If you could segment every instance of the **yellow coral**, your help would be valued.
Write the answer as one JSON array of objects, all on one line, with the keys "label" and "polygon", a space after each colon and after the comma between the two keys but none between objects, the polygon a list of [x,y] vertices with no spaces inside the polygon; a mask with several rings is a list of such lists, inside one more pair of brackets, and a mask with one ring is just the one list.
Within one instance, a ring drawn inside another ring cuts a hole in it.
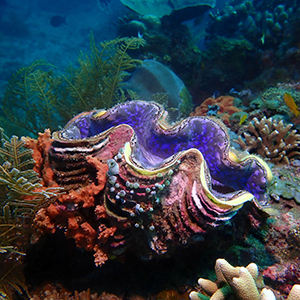
[{"label": "yellow coral", "polygon": [[[206,299],[215,300],[225,300],[230,295],[234,295],[235,299],[246,300],[276,300],[275,296],[271,290],[265,288],[264,287],[260,293],[261,285],[260,278],[257,265],[253,263],[250,264],[246,267],[234,267],[228,263],[225,259],[217,259],[215,266],[215,271],[217,278],[216,282],[201,278],[197,281],[200,287],[200,293],[192,291],[189,296],[191,300],[202,300]],[[287,299],[288,300],[300,300],[300,285],[294,285]]]}]

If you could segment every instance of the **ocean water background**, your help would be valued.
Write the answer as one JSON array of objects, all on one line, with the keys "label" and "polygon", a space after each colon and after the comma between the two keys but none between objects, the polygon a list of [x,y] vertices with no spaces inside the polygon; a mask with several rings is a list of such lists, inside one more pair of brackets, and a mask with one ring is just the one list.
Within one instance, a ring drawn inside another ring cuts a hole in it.
[{"label": "ocean water background", "polygon": [[[92,30],[96,42],[112,39],[117,36],[117,19],[130,11],[117,0],[113,0],[107,5],[96,0],[89,0],[85,1],[75,0],[70,1],[64,0],[27,0],[23,1],[13,0],[2,0],[0,3],[0,34],[1,38],[0,61],[0,92],[2,97],[6,85],[13,72],[22,67],[29,66],[34,60],[43,59],[56,66],[62,71],[71,63],[76,63],[77,58],[80,51],[88,52],[90,48],[89,43],[89,35]],[[51,18],[55,16],[59,16],[66,17],[66,21],[57,27],[50,26]]]},{"label": "ocean water background", "polygon": [[[63,71],[70,63],[75,64],[80,51],[89,53],[90,49],[89,42],[89,35],[92,30],[96,43],[106,40],[115,39],[117,36],[119,18],[123,17],[131,11],[118,0],[111,0],[105,3],[100,0],[88,0],[84,1],[78,0],[0,0],[0,36],[1,40],[0,57],[0,94],[2,98],[7,83],[13,73],[20,68],[30,65],[34,60],[43,59],[56,66]],[[51,26],[51,18],[55,16],[67,17],[64,23],[57,27]],[[217,1],[216,7],[210,11],[214,12],[223,7],[226,1]],[[194,23],[188,22],[189,26]],[[200,25],[205,26],[205,23]]]}]

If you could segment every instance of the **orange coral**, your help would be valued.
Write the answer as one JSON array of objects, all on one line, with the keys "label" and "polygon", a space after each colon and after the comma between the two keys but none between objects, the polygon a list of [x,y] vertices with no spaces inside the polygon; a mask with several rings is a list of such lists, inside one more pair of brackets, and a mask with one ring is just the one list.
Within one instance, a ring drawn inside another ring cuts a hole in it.
[{"label": "orange coral", "polygon": [[107,181],[107,178],[106,173],[108,170],[108,166],[107,164],[103,164],[100,160],[95,157],[91,156],[87,156],[87,161],[94,166],[97,170],[97,176],[98,186],[100,189],[101,190],[104,188]]},{"label": "orange coral", "polygon": [[100,224],[99,229],[100,232],[98,238],[100,242],[100,243],[105,244],[110,236],[114,236],[115,233],[117,229],[116,227],[112,227],[108,228],[103,224]]},{"label": "orange coral", "polygon": [[218,114],[224,123],[224,124],[229,125],[229,119],[232,114],[237,112],[241,112],[242,110],[234,106],[233,103],[234,97],[230,96],[221,96],[217,98],[212,97],[208,98],[199,106],[194,109],[196,110],[189,115],[192,116],[205,116],[209,110],[208,106],[218,105],[219,107]]},{"label": "orange coral", "polygon": [[52,142],[51,134],[50,129],[46,129],[44,133],[39,133],[39,136],[37,140],[28,137],[24,138],[25,146],[26,147],[33,150],[32,156],[35,161],[34,171],[38,173],[43,180],[43,186],[58,186],[54,180],[54,173],[50,166],[48,153]]},{"label": "orange coral", "polygon": [[[96,157],[88,156],[87,161],[94,166],[97,172],[97,182],[92,182],[87,185],[74,190],[65,190],[63,194],[59,195],[57,201],[47,207],[40,209],[35,216],[35,226],[38,230],[39,234],[47,232],[54,233],[59,224],[64,224],[66,231],[66,236],[75,239],[77,246],[82,247],[88,250],[93,250],[97,236],[96,230],[81,216],[76,211],[77,207],[88,208],[94,208],[95,196],[104,189],[107,180],[106,175],[108,168],[107,164],[100,162]],[[49,149],[53,141],[49,128],[44,133],[40,133],[37,140],[30,138],[24,138],[25,146],[33,150],[32,156],[35,161],[34,170],[38,173],[43,180],[42,183],[44,187],[54,187],[59,185],[55,181],[55,175],[53,170],[50,165],[49,158]]]},{"label": "orange coral", "polygon": [[[77,207],[88,208],[93,208],[95,197],[104,187],[104,185],[98,186],[91,182],[91,184],[76,190],[72,190],[64,194],[59,196],[58,200],[55,204],[51,204],[49,207],[41,209],[36,215],[35,220],[36,227],[38,227],[40,232],[55,232],[56,228],[59,224],[64,224],[66,231],[65,233],[67,237],[74,238],[78,247],[82,247],[88,250],[92,250],[94,246],[97,235],[95,230],[92,227],[82,216],[78,215],[76,211]],[[59,205],[59,203],[64,204],[66,205]]]},{"label": "orange coral", "polygon": [[97,205],[94,212],[95,212],[96,215],[98,219],[101,218],[105,218],[107,217],[107,213],[105,207],[102,205]]},{"label": "orange coral", "polygon": [[[69,218],[69,222],[71,222],[71,224],[69,224],[69,228],[67,231],[66,236],[70,238],[74,238],[75,242],[78,247],[84,248],[87,250],[92,250],[94,247],[96,239],[96,234],[97,236],[96,230],[87,222],[85,222],[79,225],[78,222],[79,220],[75,217],[73,218]],[[71,231],[70,228],[71,226],[74,226]]]},{"label": "orange coral", "polygon": [[106,253],[96,245],[94,248],[95,251],[94,256],[95,265],[98,266],[102,266],[100,265],[106,264],[104,263],[108,260],[108,256],[107,253]]}]

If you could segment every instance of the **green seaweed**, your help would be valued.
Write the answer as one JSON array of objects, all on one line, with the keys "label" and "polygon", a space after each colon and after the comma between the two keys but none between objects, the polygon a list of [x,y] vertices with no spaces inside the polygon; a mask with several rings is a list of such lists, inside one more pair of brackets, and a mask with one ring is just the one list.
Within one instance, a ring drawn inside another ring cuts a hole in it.
[{"label": "green seaweed", "polygon": [[19,127],[26,129],[29,134],[35,136],[46,128],[53,130],[57,130],[59,126],[65,123],[76,114],[82,111],[91,110],[95,108],[107,108],[111,107],[117,103],[125,101],[126,97],[122,87],[124,78],[127,74],[127,71],[135,67],[141,61],[131,57],[128,52],[137,49],[145,44],[145,39],[133,37],[118,38],[100,43],[100,48],[96,46],[93,36],[91,34],[90,39],[91,55],[80,53],[78,60],[79,68],[72,65],[66,70],[66,74],[62,75],[56,71],[56,67],[42,60],[35,61],[30,66],[19,69],[12,77],[8,84],[7,89],[2,104],[2,109],[7,119]]},{"label": "green seaweed", "polygon": [[137,49],[145,44],[145,39],[133,37],[118,38],[100,43],[100,49],[96,45],[92,34],[90,37],[90,44],[92,55],[88,55],[81,53],[78,59],[79,69],[72,66],[68,69],[68,75],[64,77],[66,84],[66,88],[70,96],[66,105],[60,102],[60,112],[62,115],[64,110],[70,112],[66,119],[70,119],[73,115],[83,111],[90,110],[94,108],[109,108],[119,102],[124,102],[126,98],[122,89],[123,81],[127,71],[135,67],[142,61],[130,57],[128,51]]},{"label": "green seaweed", "polygon": [[60,84],[60,78],[53,77],[54,66],[42,60],[37,60],[27,67],[22,68],[15,72],[9,82],[6,91],[2,104],[2,108],[6,118],[18,126],[24,128],[29,132],[35,135],[46,128],[55,128],[57,125],[57,118],[52,118],[55,110],[55,102],[58,96],[55,88]]}]

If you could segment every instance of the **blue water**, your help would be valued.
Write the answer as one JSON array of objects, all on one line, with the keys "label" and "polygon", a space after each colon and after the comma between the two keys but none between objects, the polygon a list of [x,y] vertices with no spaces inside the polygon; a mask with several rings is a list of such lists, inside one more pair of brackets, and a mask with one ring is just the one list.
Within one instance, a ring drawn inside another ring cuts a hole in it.
[{"label": "blue water", "polygon": [[[95,41],[98,42],[115,38],[117,34],[117,28],[116,24],[119,17],[130,11],[117,0],[112,0],[106,5],[96,0],[88,0],[84,1],[74,0],[70,1],[50,0],[0,0],[0,33],[1,39],[0,62],[0,94],[2,95],[6,84],[13,72],[20,68],[31,64],[34,60],[43,59],[56,66],[62,69],[75,62],[80,51],[86,52],[90,49],[88,36],[91,31],[94,33]],[[57,27],[51,26],[50,21],[53,16],[59,16],[66,17],[66,22]]]},{"label": "blue water", "polygon": [[[118,0],[73,0],[69,1],[65,0],[0,0],[0,33],[1,39],[0,62],[0,95],[2,96],[5,87],[13,72],[20,68],[31,64],[34,60],[43,59],[51,63],[60,68],[66,67],[71,63],[76,62],[79,51],[88,52],[90,48],[88,36],[92,30],[96,42],[113,39],[117,36],[117,24],[119,19],[131,11]],[[66,17],[66,22],[57,27],[51,26],[51,18],[55,16]],[[221,0],[213,11],[223,6],[225,1]]]}]

